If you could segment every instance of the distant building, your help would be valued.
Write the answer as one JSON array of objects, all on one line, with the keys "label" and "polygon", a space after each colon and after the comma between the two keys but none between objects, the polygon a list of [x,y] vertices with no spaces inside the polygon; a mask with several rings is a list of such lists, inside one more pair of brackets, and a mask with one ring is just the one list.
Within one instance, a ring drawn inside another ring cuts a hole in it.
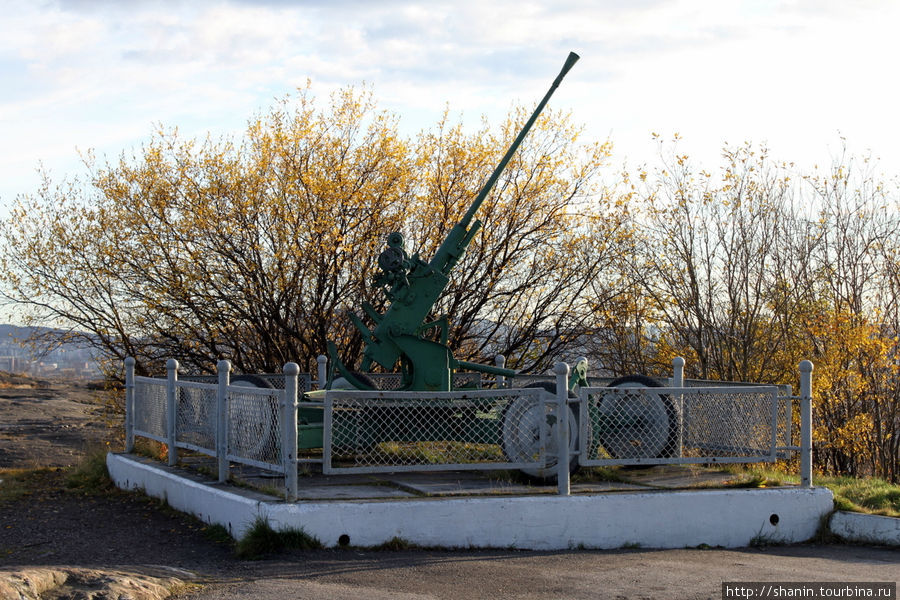
[{"label": "distant building", "polygon": [[37,356],[25,345],[20,341],[28,338],[32,332],[29,328],[0,325],[0,371],[5,371],[10,373],[49,376],[55,374],[63,375],[70,378],[95,378],[101,374],[92,349],[75,343],[63,344],[50,351]]}]

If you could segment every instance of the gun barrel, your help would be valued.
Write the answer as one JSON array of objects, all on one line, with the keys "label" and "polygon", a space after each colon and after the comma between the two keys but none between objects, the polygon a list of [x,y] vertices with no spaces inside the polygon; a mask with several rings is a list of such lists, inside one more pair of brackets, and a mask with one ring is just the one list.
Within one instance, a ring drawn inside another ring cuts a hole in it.
[{"label": "gun barrel", "polygon": [[460,224],[467,228],[482,203],[495,184],[500,175],[505,169],[510,160],[564,77],[579,59],[579,55],[574,52],[570,52],[563,67],[548,91],[538,105],[532,115],[509,148],[503,158],[495,169],[487,182],[483,187],[464,216]]}]

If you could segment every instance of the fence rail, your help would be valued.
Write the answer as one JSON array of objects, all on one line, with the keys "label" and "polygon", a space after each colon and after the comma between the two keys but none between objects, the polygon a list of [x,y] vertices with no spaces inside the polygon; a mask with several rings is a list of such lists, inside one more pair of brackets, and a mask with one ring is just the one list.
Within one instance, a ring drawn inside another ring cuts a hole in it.
[{"label": "fence rail", "polygon": [[[518,469],[538,478],[556,479],[560,494],[569,494],[569,466],[585,466],[771,462],[799,450],[802,485],[811,487],[811,362],[800,364],[800,395],[792,396],[788,387],[751,384],[717,384],[683,379],[683,359],[673,360],[673,374],[666,387],[640,386],[606,387],[610,379],[594,378],[574,396],[567,391],[568,366],[557,364],[554,386],[548,376],[500,381],[501,388],[437,392],[394,392],[389,376],[380,377],[379,391],[329,390],[321,398],[297,400],[304,391],[325,385],[325,363],[320,357],[316,380],[289,362],[281,375],[231,377],[231,364],[220,360],[215,381],[209,376],[179,378],[177,360],[167,362],[167,379],[134,376],[134,359],[128,358],[126,365],[126,451],[133,451],[135,435],[167,444],[169,465],[176,465],[179,448],[216,457],[220,482],[229,479],[231,463],[241,463],[284,475],[287,500],[296,499],[298,463],[321,463],[324,474],[412,471]],[[298,457],[298,448],[319,449],[321,458]],[[539,387],[515,387],[527,382]]]}]

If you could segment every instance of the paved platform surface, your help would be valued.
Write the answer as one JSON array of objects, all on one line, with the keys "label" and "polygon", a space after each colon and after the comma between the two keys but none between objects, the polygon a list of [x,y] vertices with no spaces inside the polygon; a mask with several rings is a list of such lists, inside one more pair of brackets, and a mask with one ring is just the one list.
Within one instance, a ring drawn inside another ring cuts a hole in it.
[{"label": "paved platform surface", "polygon": [[[298,500],[395,499],[421,497],[450,497],[557,494],[556,483],[545,483],[528,478],[515,471],[447,471],[328,475],[304,470],[299,477]],[[737,476],[717,469],[696,465],[661,465],[656,467],[635,469],[623,468],[599,471],[583,470],[572,476],[571,489],[572,494],[590,494],[618,492],[728,487],[735,484]],[[266,492],[284,493],[284,476],[255,468],[235,465],[231,475],[237,480],[253,488]],[[212,473],[214,465],[207,457],[186,457],[181,463],[188,471]]]}]

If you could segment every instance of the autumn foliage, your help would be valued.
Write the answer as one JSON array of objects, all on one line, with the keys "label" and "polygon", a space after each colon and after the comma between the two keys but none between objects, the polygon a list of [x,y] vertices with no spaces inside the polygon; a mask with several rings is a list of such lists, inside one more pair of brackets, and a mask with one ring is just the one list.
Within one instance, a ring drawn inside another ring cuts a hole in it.
[{"label": "autumn foliage", "polygon": [[[814,362],[816,464],[830,471],[900,480],[900,247],[897,193],[867,160],[842,156],[828,169],[805,173],[751,144],[725,147],[719,170],[706,171],[678,152],[677,142],[662,144],[659,164],[614,173],[608,166],[609,146],[585,141],[566,115],[546,110],[479,211],[483,223],[434,312],[451,317],[450,343],[458,358],[488,362],[502,352],[512,368],[542,372],[557,360],[586,355],[595,369],[614,374],[668,374],[673,356],[686,357],[688,377],[794,384],[801,359]],[[380,309],[386,301],[374,285],[377,257],[389,232],[403,231],[408,249],[428,259],[480,189],[532,109],[515,107],[504,123],[471,128],[445,114],[435,126],[411,137],[400,135],[399,117],[378,109],[370,90],[349,88],[334,94],[323,106],[305,89],[250,120],[241,139],[184,140],[176,130],[158,130],[145,146],[111,164],[87,160],[88,175],[23,196],[0,232],[3,251],[2,290],[36,322],[61,327],[96,347],[111,364],[133,355],[144,373],[176,356],[189,370],[210,371],[219,357],[229,357],[240,371],[274,371],[291,360],[312,371],[328,340],[336,341],[345,363],[358,362],[363,342],[343,312],[369,302]]]},{"label": "autumn foliage", "polygon": [[[322,108],[306,89],[250,121],[242,140],[182,140],[176,131],[158,131],[145,147],[113,164],[88,163],[89,180],[46,187],[22,199],[2,231],[6,248],[3,280],[7,296],[27,307],[33,321],[67,327],[115,362],[129,355],[138,358],[138,371],[156,368],[174,355],[190,370],[209,371],[218,357],[228,357],[241,372],[275,371],[291,360],[313,370],[329,339],[335,341],[348,365],[359,361],[362,339],[343,313],[367,301],[380,308],[386,300],[375,286],[376,260],[389,232],[404,231],[408,248],[427,259],[476,195],[530,113],[516,108],[505,123],[469,132],[446,116],[434,128],[408,140],[398,133],[398,117],[377,109],[370,92],[349,88],[334,94]],[[512,366],[524,369],[545,369],[586,324],[590,293],[584,293],[599,266],[611,261],[616,249],[608,241],[600,252],[593,239],[615,239],[622,209],[594,196],[595,176],[607,155],[606,145],[579,143],[579,131],[564,115],[546,110],[478,213],[484,225],[456,270],[451,284],[436,310],[452,316],[451,342],[462,360],[507,353]]]},{"label": "autumn foliage", "polygon": [[895,482],[900,478],[900,255],[900,217],[897,194],[875,173],[873,161],[842,156],[826,171],[803,174],[792,164],[773,161],[764,149],[748,144],[723,150],[724,164],[718,174],[695,169],[688,157],[669,151],[661,166],[626,176],[628,202],[642,211],[634,255],[628,263],[632,280],[641,292],[636,293],[642,325],[638,335],[631,336],[648,368],[665,369],[675,355],[687,359],[686,375],[707,379],[785,383],[797,385],[797,365],[804,357],[814,363],[815,464],[828,471],[852,475],[875,474]]}]

